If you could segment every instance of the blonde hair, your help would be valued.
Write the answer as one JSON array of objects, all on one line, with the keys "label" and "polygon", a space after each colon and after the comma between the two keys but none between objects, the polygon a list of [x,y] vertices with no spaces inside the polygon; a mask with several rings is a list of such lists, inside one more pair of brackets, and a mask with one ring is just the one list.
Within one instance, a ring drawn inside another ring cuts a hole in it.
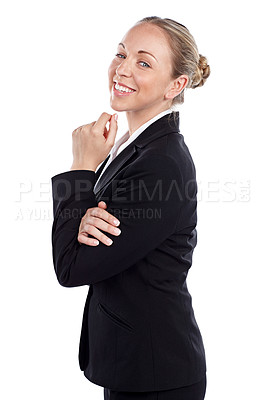
[{"label": "blonde hair", "polygon": [[[189,80],[186,88],[196,88],[203,85],[210,74],[210,67],[208,64],[207,58],[200,54],[199,54],[197,46],[193,37],[187,28],[174,20],[167,18],[162,18],[154,16],[146,17],[137,22],[136,24],[143,23],[151,23],[161,28],[165,32],[168,39],[172,55],[172,74],[173,80],[183,74],[188,76]],[[172,100],[172,105],[184,103],[184,90]]]}]

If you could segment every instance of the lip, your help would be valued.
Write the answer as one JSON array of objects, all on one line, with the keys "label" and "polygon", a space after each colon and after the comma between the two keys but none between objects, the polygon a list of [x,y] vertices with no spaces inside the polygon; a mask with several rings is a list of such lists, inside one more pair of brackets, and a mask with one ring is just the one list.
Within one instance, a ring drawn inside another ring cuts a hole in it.
[{"label": "lip", "polygon": [[[134,90],[134,92],[123,92],[125,93],[119,92],[115,87],[116,83],[115,81],[112,88],[114,96],[119,97],[123,97],[131,95],[135,93],[135,91],[135,90],[128,87],[129,89]],[[120,86],[124,86],[126,85],[122,85]]]}]

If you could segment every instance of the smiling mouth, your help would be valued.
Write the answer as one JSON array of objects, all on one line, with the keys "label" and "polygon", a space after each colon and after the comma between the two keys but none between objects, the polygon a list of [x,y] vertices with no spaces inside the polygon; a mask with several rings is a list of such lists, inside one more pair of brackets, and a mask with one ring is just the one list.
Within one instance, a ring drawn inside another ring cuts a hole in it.
[{"label": "smiling mouth", "polygon": [[122,86],[117,83],[116,84],[115,82],[114,87],[118,92],[123,93],[132,93],[136,91],[133,89],[129,89],[128,87]]}]

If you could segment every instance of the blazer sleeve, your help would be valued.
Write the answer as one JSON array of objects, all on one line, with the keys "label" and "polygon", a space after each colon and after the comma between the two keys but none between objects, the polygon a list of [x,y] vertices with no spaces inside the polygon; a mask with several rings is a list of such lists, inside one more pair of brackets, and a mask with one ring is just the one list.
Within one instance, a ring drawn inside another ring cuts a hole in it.
[{"label": "blazer sleeve", "polygon": [[98,205],[93,189],[95,182],[95,172],[88,170],[75,170],[62,173],[52,177],[53,210],[54,218],[52,229],[52,243],[53,261],[56,275],[59,282],[62,286],[69,287],[88,285],[107,279],[131,267],[168,238],[174,231],[180,217],[184,198],[184,187],[180,170],[176,160],[168,156],[158,155],[150,155],[138,159],[126,169],[122,179],[112,181],[112,195],[107,202],[107,211],[120,220],[121,235],[117,236],[103,232],[113,239],[113,243],[109,247],[101,242],[96,247],[78,243],[77,239],[80,222],[87,209]]}]

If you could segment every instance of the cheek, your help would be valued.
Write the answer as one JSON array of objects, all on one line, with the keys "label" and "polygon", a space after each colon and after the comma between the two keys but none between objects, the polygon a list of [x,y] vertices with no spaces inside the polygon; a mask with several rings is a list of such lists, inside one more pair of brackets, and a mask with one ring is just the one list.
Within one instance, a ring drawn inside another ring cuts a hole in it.
[{"label": "cheek", "polygon": [[108,69],[108,75],[110,80],[112,79],[116,72],[116,70],[117,66],[118,66],[116,61],[114,60],[113,60],[110,65]]},{"label": "cheek", "polygon": [[166,88],[168,84],[168,82],[165,75],[159,74],[157,74],[154,78],[152,83],[153,89],[157,94],[160,94],[165,91]]},{"label": "cheek", "polygon": [[158,87],[158,85],[157,81],[152,75],[146,74],[136,74],[134,78],[138,88],[144,93],[151,93],[151,95],[154,95],[157,87]]}]

